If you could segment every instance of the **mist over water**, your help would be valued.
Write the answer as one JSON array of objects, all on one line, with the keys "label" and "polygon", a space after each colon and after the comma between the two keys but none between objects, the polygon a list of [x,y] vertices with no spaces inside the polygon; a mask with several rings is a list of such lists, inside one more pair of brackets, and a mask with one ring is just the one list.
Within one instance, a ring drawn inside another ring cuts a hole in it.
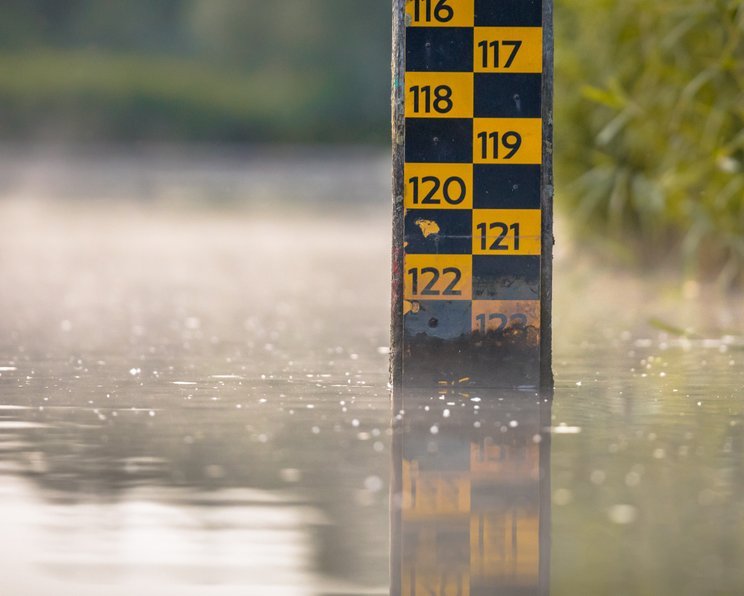
[{"label": "mist over water", "polygon": [[[165,594],[383,594],[388,592],[388,494],[392,438],[387,372],[390,220],[388,155],[369,151],[224,154],[145,153],[137,157],[102,151],[76,155],[12,153],[4,151],[0,195],[0,518],[3,528],[0,592],[9,596],[33,594]],[[571,244],[561,225],[557,245],[555,321],[555,390],[548,433],[552,530],[539,538],[551,541],[550,594],[736,594],[743,588],[744,506],[744,347],[742,301],[711,298],[703,287],[608,270],[599,257]],[[461,446],[519,432],[519,424],[494,424],[504,416],[491,396],[454,391],[434,391],[409,424],[426,436],[457,419]]]}]

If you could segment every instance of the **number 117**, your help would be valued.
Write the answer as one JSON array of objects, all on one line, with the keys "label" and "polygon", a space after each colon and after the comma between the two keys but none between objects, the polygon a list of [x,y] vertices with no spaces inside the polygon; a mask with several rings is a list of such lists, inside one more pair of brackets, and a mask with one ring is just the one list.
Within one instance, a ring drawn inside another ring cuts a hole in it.
[{"label": "number 117", "polygon": [[[478,43],[478,47],[482,49],[482,64],[483,68],[488,68],[492,66],[494,68],[500,68],[500,47],[512,47],[511,52],[504,65],[503,68],[510,68],[512,65],[522,45],[522,41],[517,40],[513,41],[491,41],[485,40]],[[493,59],[493,65],[488,62],[492,55]],[[489,53],[489,47],[493,51]]]}]

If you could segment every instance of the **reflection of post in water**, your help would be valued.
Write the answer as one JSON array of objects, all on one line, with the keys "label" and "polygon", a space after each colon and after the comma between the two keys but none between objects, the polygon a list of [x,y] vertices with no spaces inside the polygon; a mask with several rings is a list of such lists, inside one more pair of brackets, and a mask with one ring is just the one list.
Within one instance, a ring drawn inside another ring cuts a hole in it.
[{"label": "reflection of post in water", "polygon": [[404,596],[472,596],[498,594],[548,594],[549,556],[549,476],[550,436],[544,429],[550,425],[550,398],[540,398],[534,394],[500,393],[496,395],[422,396],[407,394],[400,400],[404,413],[396,418],[393,497],[392,594]]}]

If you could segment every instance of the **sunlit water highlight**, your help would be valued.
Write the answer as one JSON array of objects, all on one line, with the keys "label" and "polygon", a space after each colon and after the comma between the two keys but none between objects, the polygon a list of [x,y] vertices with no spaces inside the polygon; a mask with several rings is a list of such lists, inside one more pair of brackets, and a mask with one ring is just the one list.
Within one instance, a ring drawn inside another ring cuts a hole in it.
[{"label": "sunlit water highlight", "polygon": [[[387,373],[389,254],[388,161],[384,154],[354,153],[344,158],[326,155],[191,157],[39,159],[14,155],[5,161],[0,220],[0,521],[3,526],[0,594],[56,594],[159,594],[220,594],[382,594],[388,591],[388,485],[391,438]],[[744,590],[744,348],[741,301],[712,298],[694,283],[679,287],[657,278],[644,280],[608,270],[596,257],[585,256],[559,234],[556,278],[555,365],[557,383],[552,412],[552,594],[737,594]],[[461,405],[419,411],[431,433]],[[480,396],[469,395],[462,407],[478,412]]]}]

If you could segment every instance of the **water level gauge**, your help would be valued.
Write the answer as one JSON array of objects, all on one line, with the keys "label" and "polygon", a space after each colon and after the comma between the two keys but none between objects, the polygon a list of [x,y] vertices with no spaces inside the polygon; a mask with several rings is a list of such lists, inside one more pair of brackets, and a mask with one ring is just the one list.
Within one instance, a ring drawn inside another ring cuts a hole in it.
[{"label": "water level gauge", "polygon": [[397,14],[394,95],[395,186],[393,367],[395,386],[450,385],[454,386],[533,387],[550,384],[550,302],[552,233],[552,0],[399,0]]}]

